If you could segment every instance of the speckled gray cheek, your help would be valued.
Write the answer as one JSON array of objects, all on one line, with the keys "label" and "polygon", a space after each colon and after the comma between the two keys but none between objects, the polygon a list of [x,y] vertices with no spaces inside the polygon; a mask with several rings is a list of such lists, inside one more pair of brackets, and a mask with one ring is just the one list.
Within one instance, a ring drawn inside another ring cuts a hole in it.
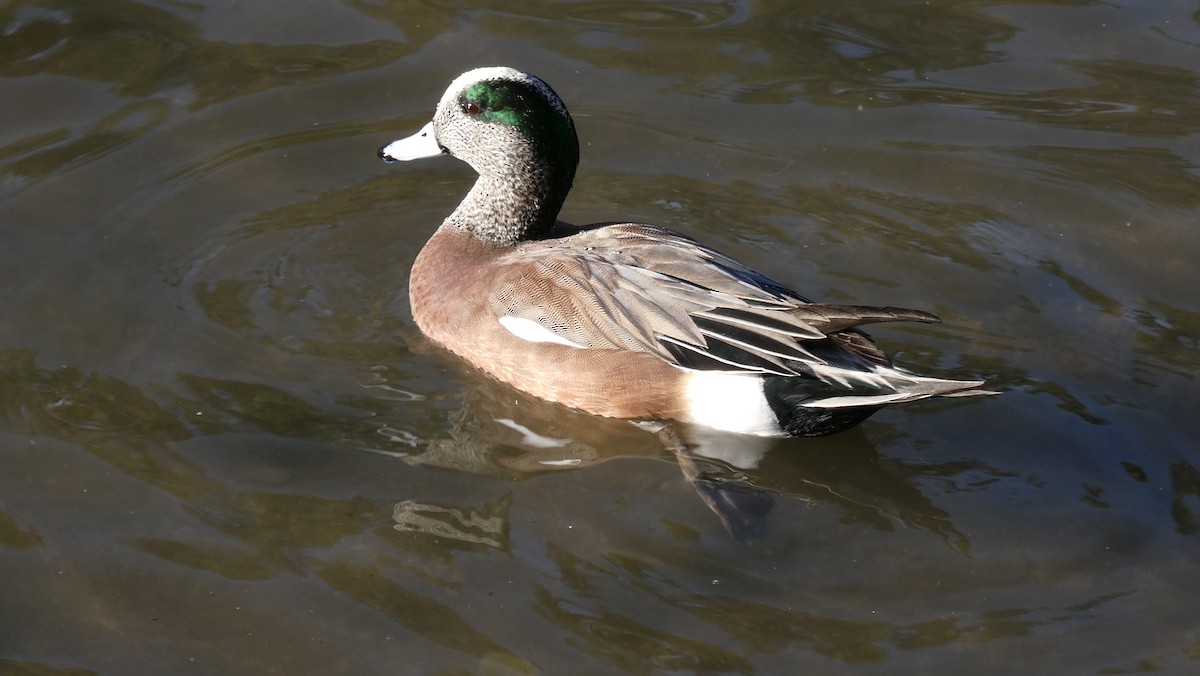
[{"label": "speckled gray cheek", "polygon": [[543,218],[540,214],[545,203],[546,170],[533,152],[529,143],[513,130],[491,130],[485,143],[472,136],[468,139],[474,142],[469,153],[462,157],[480,174],[473,188],[447,220],[448,225],[469,231],[486,240],[505,244],[518,242]]}]

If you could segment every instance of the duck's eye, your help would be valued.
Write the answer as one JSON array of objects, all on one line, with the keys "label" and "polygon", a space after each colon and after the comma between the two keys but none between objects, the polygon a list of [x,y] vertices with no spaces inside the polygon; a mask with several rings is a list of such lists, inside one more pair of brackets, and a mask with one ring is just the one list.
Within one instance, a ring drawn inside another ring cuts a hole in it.
[{"label": "duck's eye", "polygon": [[479,104],[473,101],[465,100],[461,104],[461,109],[464,114],[472,117],[477,115],[481,112],[481,108]]}]

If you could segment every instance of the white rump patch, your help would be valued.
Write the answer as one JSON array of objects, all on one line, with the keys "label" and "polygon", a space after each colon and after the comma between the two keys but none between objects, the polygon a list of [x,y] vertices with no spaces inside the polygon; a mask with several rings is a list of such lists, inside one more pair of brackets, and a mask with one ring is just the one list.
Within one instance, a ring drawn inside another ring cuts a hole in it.
[{"label": "white rump patch", "polygon": [[554,343],[584,350],[584,346],[575,343],[566,338],[555,333],[533,320],[507,315],[498,317],[498,322],[513,335],[526,341],[538,343]]},{"label": "white rump patch", "polygon": [[762,377],[756,374],[731,373],[710,371],[689,371],[685,381],[685,396],[688,406],[687,421],[726,431],[763,436],[781,436],[783,431],[764,394]]}]

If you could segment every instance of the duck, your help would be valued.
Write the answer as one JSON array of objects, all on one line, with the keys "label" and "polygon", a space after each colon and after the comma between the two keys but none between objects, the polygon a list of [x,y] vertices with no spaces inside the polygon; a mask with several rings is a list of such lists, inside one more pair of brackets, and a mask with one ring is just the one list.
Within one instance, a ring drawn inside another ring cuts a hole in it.
[{"label": "duck", "polygon": [[461,202],[434,232],[412,263],[408,288],[412,318],[426,337],[483,373],[530,395],[599,416],[665,424],[675,421],[733,433],[770,437],[820,436],[847,430],[885,406],[928,398],[990,395],[983,380],[952,380],[918,375],[898,367],[860,327],[881,322],[940,322],[928,312],[892,307],[817,303],[685,234],[649,224],[617,221],[578,226],[557,219],[574,181],[581,151],[574,123],[562,99],[540,77],[509,67],[495,66],[473,69],[452,80],[429,122],[415,134],[380,147],[377,155],[388,163],[448,155],[467,163],[479,176]]}]

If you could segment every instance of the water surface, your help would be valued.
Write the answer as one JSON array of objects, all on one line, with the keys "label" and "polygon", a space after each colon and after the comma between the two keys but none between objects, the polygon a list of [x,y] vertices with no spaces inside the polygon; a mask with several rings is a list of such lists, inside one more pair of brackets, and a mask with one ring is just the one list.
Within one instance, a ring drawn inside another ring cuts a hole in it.
[{"label": "water surface", "polygon": [[[0,308],[0,671],[16,673],[1059,673],[1192,672],[1200,660],[1195,588],[1200,523],[1200,457],[1196,456],[1200,257],[1200,21],[1191,2],[627,2],[439,3],[195,3],[64,0],[0,5]],[[584,159],[563,217],[578,222],[637,218],[690,233],[818,300],[918,307],[941,315],[943,325],[882,327],[872,333],[902,364],[935,376],[989,379],[1003,397],[923,403],[883,411],[852,432],[817,440],[755,440],[677,429],[697,453],[678,458],[657,434],[539,402],[481,377],[426,343],[410,320],[406,271],[423,243],[470,186],[471,170],[449,158],[384,167],[374,149],[423,125],[449,79],[475,65],[516,65],[548,79],[575,113]]]}]

